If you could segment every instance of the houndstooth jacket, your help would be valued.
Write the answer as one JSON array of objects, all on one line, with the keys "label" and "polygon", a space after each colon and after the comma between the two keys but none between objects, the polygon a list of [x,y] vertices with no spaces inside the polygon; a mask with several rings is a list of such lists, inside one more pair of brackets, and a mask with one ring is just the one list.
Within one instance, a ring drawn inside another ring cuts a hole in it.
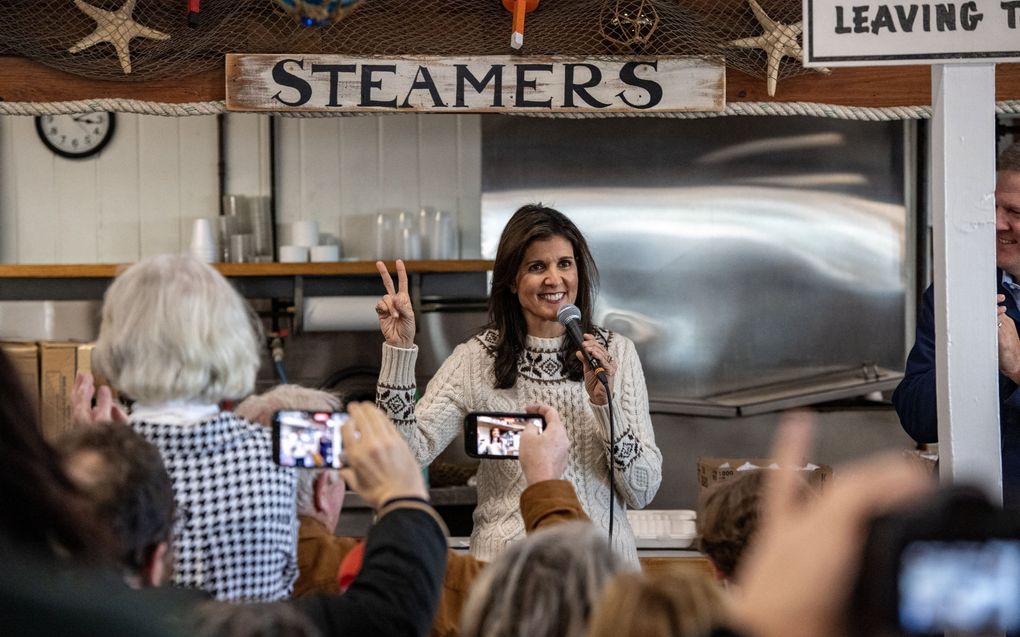
[{"label": "houndstooth jacket", "polygon": [[222,413],[193,425],[165,424],[133,420],[131,426],[159,449],[173,483],[178,517],[178,531],[175,535],[173,583],[177,586],[201,589],[224,601],[274,601],[288,598],[297,575],[296,546],[298,524],[295,509],[295,476],[293,471],[273,464],[270,431],[263,427],[249,422],[230,412]]}]

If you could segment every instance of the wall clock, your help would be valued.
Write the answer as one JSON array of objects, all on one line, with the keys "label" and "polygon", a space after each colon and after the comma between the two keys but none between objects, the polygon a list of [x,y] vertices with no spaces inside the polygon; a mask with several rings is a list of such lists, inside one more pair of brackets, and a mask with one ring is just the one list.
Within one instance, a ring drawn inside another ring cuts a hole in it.
[{"label": "wall clock", "polygon": [[45,145],[55,153],[63,157],[73,159],[84,159],[101,151],[109,142],[113,135],[115,127],[115,114],[111,112],[87,113],[37,116],[35,121],[38,134]]}]

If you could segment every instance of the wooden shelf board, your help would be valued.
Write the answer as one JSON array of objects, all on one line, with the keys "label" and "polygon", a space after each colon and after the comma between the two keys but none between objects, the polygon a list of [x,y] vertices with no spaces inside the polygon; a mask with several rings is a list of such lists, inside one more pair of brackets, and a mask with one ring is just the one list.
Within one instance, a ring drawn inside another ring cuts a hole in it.
[{"label": "wooden shelf board", "polygon": [[[214,265],[224,276],[233,277],[316,276],[377,275],[375,261],[356,261],[352,262],[317,263],[281,263],[241,264],[223,263]],[[0,266],[0,278],[113,278],[126,264],[12,264]],[[408,273],[451,273],[482,272],[492,270],[493,262],[488,260],[421,260],[405,262]],[[390,271],[395,272],[394,261],[387,261]]]}]

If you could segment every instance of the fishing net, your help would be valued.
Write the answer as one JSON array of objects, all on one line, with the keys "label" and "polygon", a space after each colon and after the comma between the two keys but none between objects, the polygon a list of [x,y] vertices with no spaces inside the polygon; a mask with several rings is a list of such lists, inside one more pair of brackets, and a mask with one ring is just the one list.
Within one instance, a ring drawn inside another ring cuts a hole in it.
[{"label": "fishing net", "polygon": [[[0,0],[0,45],[4,53],[27,57],[74,74],[100,80],[137,81],[178,77],[223,67],[225,53],[279,53],[373,55],[514,55],[510,47],[511,15],[498,0],[203,0],[197,14],[189,14],[197,0],[61,0]],[[798,58],[801,0],[702,0],[697,4],[675,0],[544,0],[534,12],[527,14],[522,55],[573,55],[595,57],[616,55],[723,55],[728,66],[764,79],[769,71],[775,80],[805,71]],[[771,65],[766,49],[774,50]]]}]

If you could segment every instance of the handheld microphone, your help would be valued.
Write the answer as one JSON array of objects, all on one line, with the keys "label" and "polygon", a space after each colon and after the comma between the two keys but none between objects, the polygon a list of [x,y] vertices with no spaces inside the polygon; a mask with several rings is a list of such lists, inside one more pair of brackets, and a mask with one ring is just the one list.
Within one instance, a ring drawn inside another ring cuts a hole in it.
[{"label": "handheld microphone", "polygon": [[581,312],[574,304],[565,304],[558,309],[557,316],[558,322],[564,326],[570,339],[582,354],[600,382],[608,387],[608,381],[605,373],[605,369],[600,362],[588,353],[583,347],[584,340],[581,325]]}]

